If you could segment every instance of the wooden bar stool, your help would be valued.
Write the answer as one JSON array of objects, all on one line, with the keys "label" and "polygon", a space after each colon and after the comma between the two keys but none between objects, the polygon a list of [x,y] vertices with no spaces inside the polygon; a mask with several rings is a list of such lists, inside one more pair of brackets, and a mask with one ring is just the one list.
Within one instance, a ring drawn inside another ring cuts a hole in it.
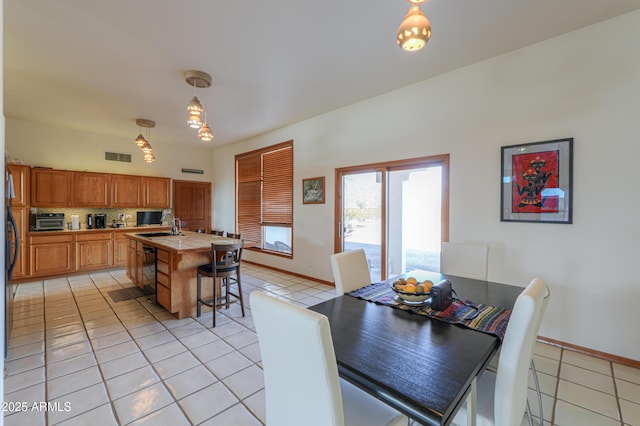
[{"label": "wooden bar stool", "polygon": [[[202,265],[197,268],[197,317],[201,317],[201,309],[203,304],[213,308],[213,328],[216,324],[216,311],[218,307],[225,305],[228,310],[230,303],[239,301],[241,308],[242,316],[245,316],[241,282],[240,265],[243,245],[242,241],[235,244],[212,243],[212,263]],[[203,300],[202,295],[202,276],[213,278],[213,299]],[[230,292],[230,286],[235,283],[237,286],[237,293]],[[217,278],[220,278],[220,294],[217,294]],[[236,299],[230,302],[230,296]],[[224,288],[224,294],[221,293]]]},{"label": "wooden bar stool", "polygon": [[241,239],[241,235],[240,233],[236,234],[236,233],[227,232],[226,237],[229,238],[237,239]]},{"label": "wooden bar stool", "polygon": [[224,231],[220,230],[211,230],[210,234],[211,233],[213,235],[220,236],[224,236]]}]

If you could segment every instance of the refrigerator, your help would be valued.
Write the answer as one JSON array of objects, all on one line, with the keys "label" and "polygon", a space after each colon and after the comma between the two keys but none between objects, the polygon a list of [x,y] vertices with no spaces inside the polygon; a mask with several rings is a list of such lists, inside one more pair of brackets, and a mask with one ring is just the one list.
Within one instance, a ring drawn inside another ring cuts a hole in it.
[{"label": "refrigerator", "polygon": [[14,292],[12,280],[12,275],[18,258],[19,250],[19,234],[16,222],[12,212],[12,200],[15,196],[12,175],[9,169],[5,167],[5,266],[5,327],[4,356],[6,359],[9,337],[13,322],[13,304]]}]

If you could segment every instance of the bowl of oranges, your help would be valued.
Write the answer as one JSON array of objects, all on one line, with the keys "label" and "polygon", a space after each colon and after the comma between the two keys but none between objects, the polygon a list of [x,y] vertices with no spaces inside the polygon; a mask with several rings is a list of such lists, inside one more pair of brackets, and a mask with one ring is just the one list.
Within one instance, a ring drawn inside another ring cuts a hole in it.
[{"label": "bowl of oranges", "polygon": [[409,277],[407,278],[399,278],[391,283],[391,287],[401,301],[406,304],[413,305],[420,305],[426,302],[431,294],[431,289],[434,284],[431,280],[418,281],[415,277]]}]

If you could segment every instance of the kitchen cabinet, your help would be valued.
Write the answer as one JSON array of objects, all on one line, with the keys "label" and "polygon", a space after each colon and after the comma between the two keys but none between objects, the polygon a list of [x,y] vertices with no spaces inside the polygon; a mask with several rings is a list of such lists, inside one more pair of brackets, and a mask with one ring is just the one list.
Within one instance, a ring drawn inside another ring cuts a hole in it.
[{"label": "kitchen cabinet", "polygon": [[156,253],[156,297],[157,303],[164,307],[168,312],[176,312],[179,308],[176,297],[172,298],[171,285],[171,254],[169,251],[157,248]]},{"label": "kitchen cabinet", "polygon": [[106,173],[80,172],[73,172],[72,207],[85,207],[94,208],[109,207],[111,204],[111,175]]},{"label": "kitchen cabinet", "polygon": [[112,266],[116,267],[119,266],[125,266],[127,263],[127,259],[129,248],[129,240],[124,236],[124,232],[112,232],[113,251],[112,262]]},{"label": "kitchen cabinet", "polygon": [[24,165],[13,165],[11,164],[7,166],[11,172],[14,186],[15,197],[12,201],[12,207],[28,207],[30,203],[30,186],[29,188],[30,180],[30,174],[31,170],[30,166]]},{"label": "kitchen cabinet", "polygon": [[111,177],[111,207],[118,207],[137,208],[142,206],[142,177],[140,176],[112,174]]},{"label": "kitchen cabinet", "polygon": [[30,277],[64,274],[74,272],[76,268],[75,261],[75,246],[74,235],[70,233],[69,234],[51,235],[33,235],[29,236]]},{"label": "kitchen cabinet", "polygon": [[78,233],[76,236],[76,271],[84,271],[100,269],[104,269],[110,267],[112,263],[112,246],[111,233],[105,232]]},{"label": "kitchen cabinet", "polygon": [[71,207],[71,197],[73,172],[64,170],[44,169],[32,168],[30,174],[31,196],[31,207]]},{"label": "kitchen cabinet", "polygon": [[173,204],[175,217],[180,218],[181,222],[182,230],[208,233],[210,229],[211,217],[211,182],[200,182],[173,180]]},{"label": "kitchen cabinet", "polygon": [[143,202],[142,206],[146,207],[170,208],[170,184],[171,178],[151,177],[142,176],[141,181],[142,179]]}]

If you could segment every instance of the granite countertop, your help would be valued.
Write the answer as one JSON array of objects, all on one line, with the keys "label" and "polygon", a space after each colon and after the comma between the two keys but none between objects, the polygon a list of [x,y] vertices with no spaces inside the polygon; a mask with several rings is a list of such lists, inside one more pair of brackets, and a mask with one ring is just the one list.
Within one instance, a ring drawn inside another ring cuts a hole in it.
[{"label": "granite countertop", "polygon": [[[126,234],[127,237],[137,240],[155,247],[164,249],[180,253],[210,251],[212,242],[223,243],[230,243],[241,241],[229,238],[208,234],[189,231],[183,231],[181,235],[158,236],[152,237],[145,237],[136,233],[130,233]],[[245,248],[247,246],[245,241]]]},{"label": "granite countertop", "polygon": [[110,232],[114,231],[127,232],[141,232],[147,230],[159,231],[170,230],[170,226],[156,225],[145,225],[141,226],[118,227],[114,228],[110,226],[105,228],[97,229],[85,229],[87,228],[79,229],[66,229],[62,230],[40,231],[30,230],[26,233],[33,235],[44,235],[77,233],[92,232]]}]

